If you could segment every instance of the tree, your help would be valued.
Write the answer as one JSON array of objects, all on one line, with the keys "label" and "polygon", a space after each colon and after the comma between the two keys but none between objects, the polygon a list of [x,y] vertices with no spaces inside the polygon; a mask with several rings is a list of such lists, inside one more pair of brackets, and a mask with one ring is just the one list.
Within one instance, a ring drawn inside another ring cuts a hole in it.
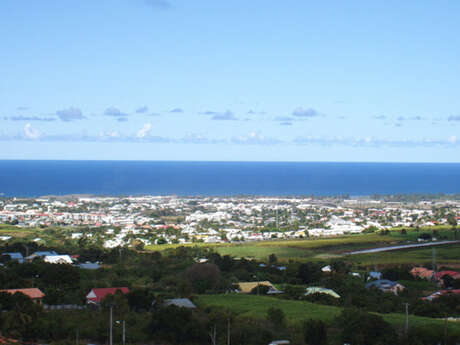
[{"label": "tree", "polygon": [[278,260],[276,255],[273,253],[271,254],[270,254],[268,258],[269,258],[269,263],[272,264],[276,264]]},{"label": "tree", "polygon": [[447,218],[447,221],[450,226],[451,226],[453,231],[454,231],[455,239],[457,239],[457,221],[456,216],[452,213],[450,213]]},{"label": "tree", "polygon": [[317,264],[311,263],[304,263],[299,266],[298,272],[298,276],[302,281],[302,282],[307,284],[313,282],[318,281],[321,277],[322,273],[321,269]]},{"label": "tree", "polygon": [[275,327],[283,327],[285,324],[285,315],[283,311],[281,309],[272,307],[267,310],[267,314],[266,316],[267,320],[271,322]]},{"label": "tree", "polygon": [[206,338],[206,332],[203,325],[200,321],[200,318],[196,317],[193,312],[189,309],[173,306],[157,308],[152,314],[152,318],[147,331],[157,338],[176,344],[181,344],[193,342],[204,343]]},{"label": "tree", "polygon": [[396,333],[389,323],[385,322],[382,317],[374,314],[368,313],[359,309],[353,308],[346,308],[342,312],[336,320],[337,325],[342,329],[342,342],[349,343],[355,345],[370,345],[374,344],[383,345],[392,345],[396,343],[397,339]]},{"label": "tree", "polygon": [[215,289],[217,286],[221,277],[220,271],[217,265],[209,263],[203,264],[194,264],[187,269],[185,273],[185,276],[192,286],[195,292],[200,293],[204,293],[207,291]]},{"label": "tree", "polygon": [[323,345],[327,344],[327,331],[326,326],[323,321],[319,320],[314,320],[310,319],[304,323],[304,340],[307,345]]}]

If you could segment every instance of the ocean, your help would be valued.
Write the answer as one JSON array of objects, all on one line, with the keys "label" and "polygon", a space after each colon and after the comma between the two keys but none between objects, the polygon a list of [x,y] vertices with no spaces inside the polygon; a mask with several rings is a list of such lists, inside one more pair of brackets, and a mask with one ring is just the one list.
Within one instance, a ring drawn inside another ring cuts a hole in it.
[{"label": "ocean", "polygon": [[34,197],[48,195],[86,194],[105,195],[165,195],[196,196],[269,195],[277,196],[300,195],[342,195],[361,196],[375,194],[450,193],[460,193],[460,164],[418,163],[365,163],[281,162],[190,162],[168,161],[35,161],[5,160],[0,162],[0,196]]}]

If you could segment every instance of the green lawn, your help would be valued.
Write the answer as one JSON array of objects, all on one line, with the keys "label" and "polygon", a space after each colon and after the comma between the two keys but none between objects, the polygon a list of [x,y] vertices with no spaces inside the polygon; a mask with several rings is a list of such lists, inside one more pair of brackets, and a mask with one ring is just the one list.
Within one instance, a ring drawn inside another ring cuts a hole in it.
[{"label": "green lawn", "polygon": [[[199,307],[212,306],[227,308],[234,312],[240,316],[246,316],[258,318],[265,318],[268,309],[272,307],[281,309],[285,314],[288,322],[295,325],[304,320],[311,319],[316,319],[331,323],[334,319],[342,310],[343,308],[318,304],[302,301],[285,300],[273,297],[238,294],[227,294],[223,295],[200,295],[196,297],[195,301]],[[436,319],[409,315],[409,326],[421,326],[426,327],[435,326],[444,327],[444,321]],[[403,327],[405,320],[405,315],[394,313],[392,314],[382,314],[383,318],[388,322],[398,327]],[[460,323],[449,322],[449,329],[460,332]]]}]

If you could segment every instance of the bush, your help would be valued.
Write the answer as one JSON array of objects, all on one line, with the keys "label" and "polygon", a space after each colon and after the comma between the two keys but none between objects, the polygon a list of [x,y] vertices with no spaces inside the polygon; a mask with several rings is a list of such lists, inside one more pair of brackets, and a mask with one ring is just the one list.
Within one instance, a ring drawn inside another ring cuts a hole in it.
[{"label": "bush", "polygon": [[320,320],[313,320],[311,319],[303,323],[305,324],[303,325],[304,333],[304,340],[307,345],[323,345],[327,344],[327,331],[326,326],[324,322]]}]

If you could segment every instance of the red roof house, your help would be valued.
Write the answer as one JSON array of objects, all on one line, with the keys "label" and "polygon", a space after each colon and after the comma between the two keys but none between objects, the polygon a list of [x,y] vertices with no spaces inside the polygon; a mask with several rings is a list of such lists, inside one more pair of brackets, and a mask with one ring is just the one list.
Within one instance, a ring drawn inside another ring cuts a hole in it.
[{"label": "red roof house", "polygon": [[118,291],[122,292],[121,293],[125,294],[129,293],[129,288],[127,287],[117,287],[115,288],[94,288],[87,294],[86,299],[87,299],[87,303],[99,304],[105,296],[109,295],[113,295]]},{"label": "red roof house", "polygon": [[456,294],[460,294],[460,289],[453,289],[451,290],[441,290],[434,293],[429,296],[421,298],[423,299],[421,300],[426,300],[431,301],[439,297],[440,296],[445,295]]},{"label": "red roof house", "polygon": [[441,272],[437,272],[434,276],[437,281],[441,280],[446,274],[454,279],[459,279],[460,277],[460,272],[454,271],[439,271]]}]

